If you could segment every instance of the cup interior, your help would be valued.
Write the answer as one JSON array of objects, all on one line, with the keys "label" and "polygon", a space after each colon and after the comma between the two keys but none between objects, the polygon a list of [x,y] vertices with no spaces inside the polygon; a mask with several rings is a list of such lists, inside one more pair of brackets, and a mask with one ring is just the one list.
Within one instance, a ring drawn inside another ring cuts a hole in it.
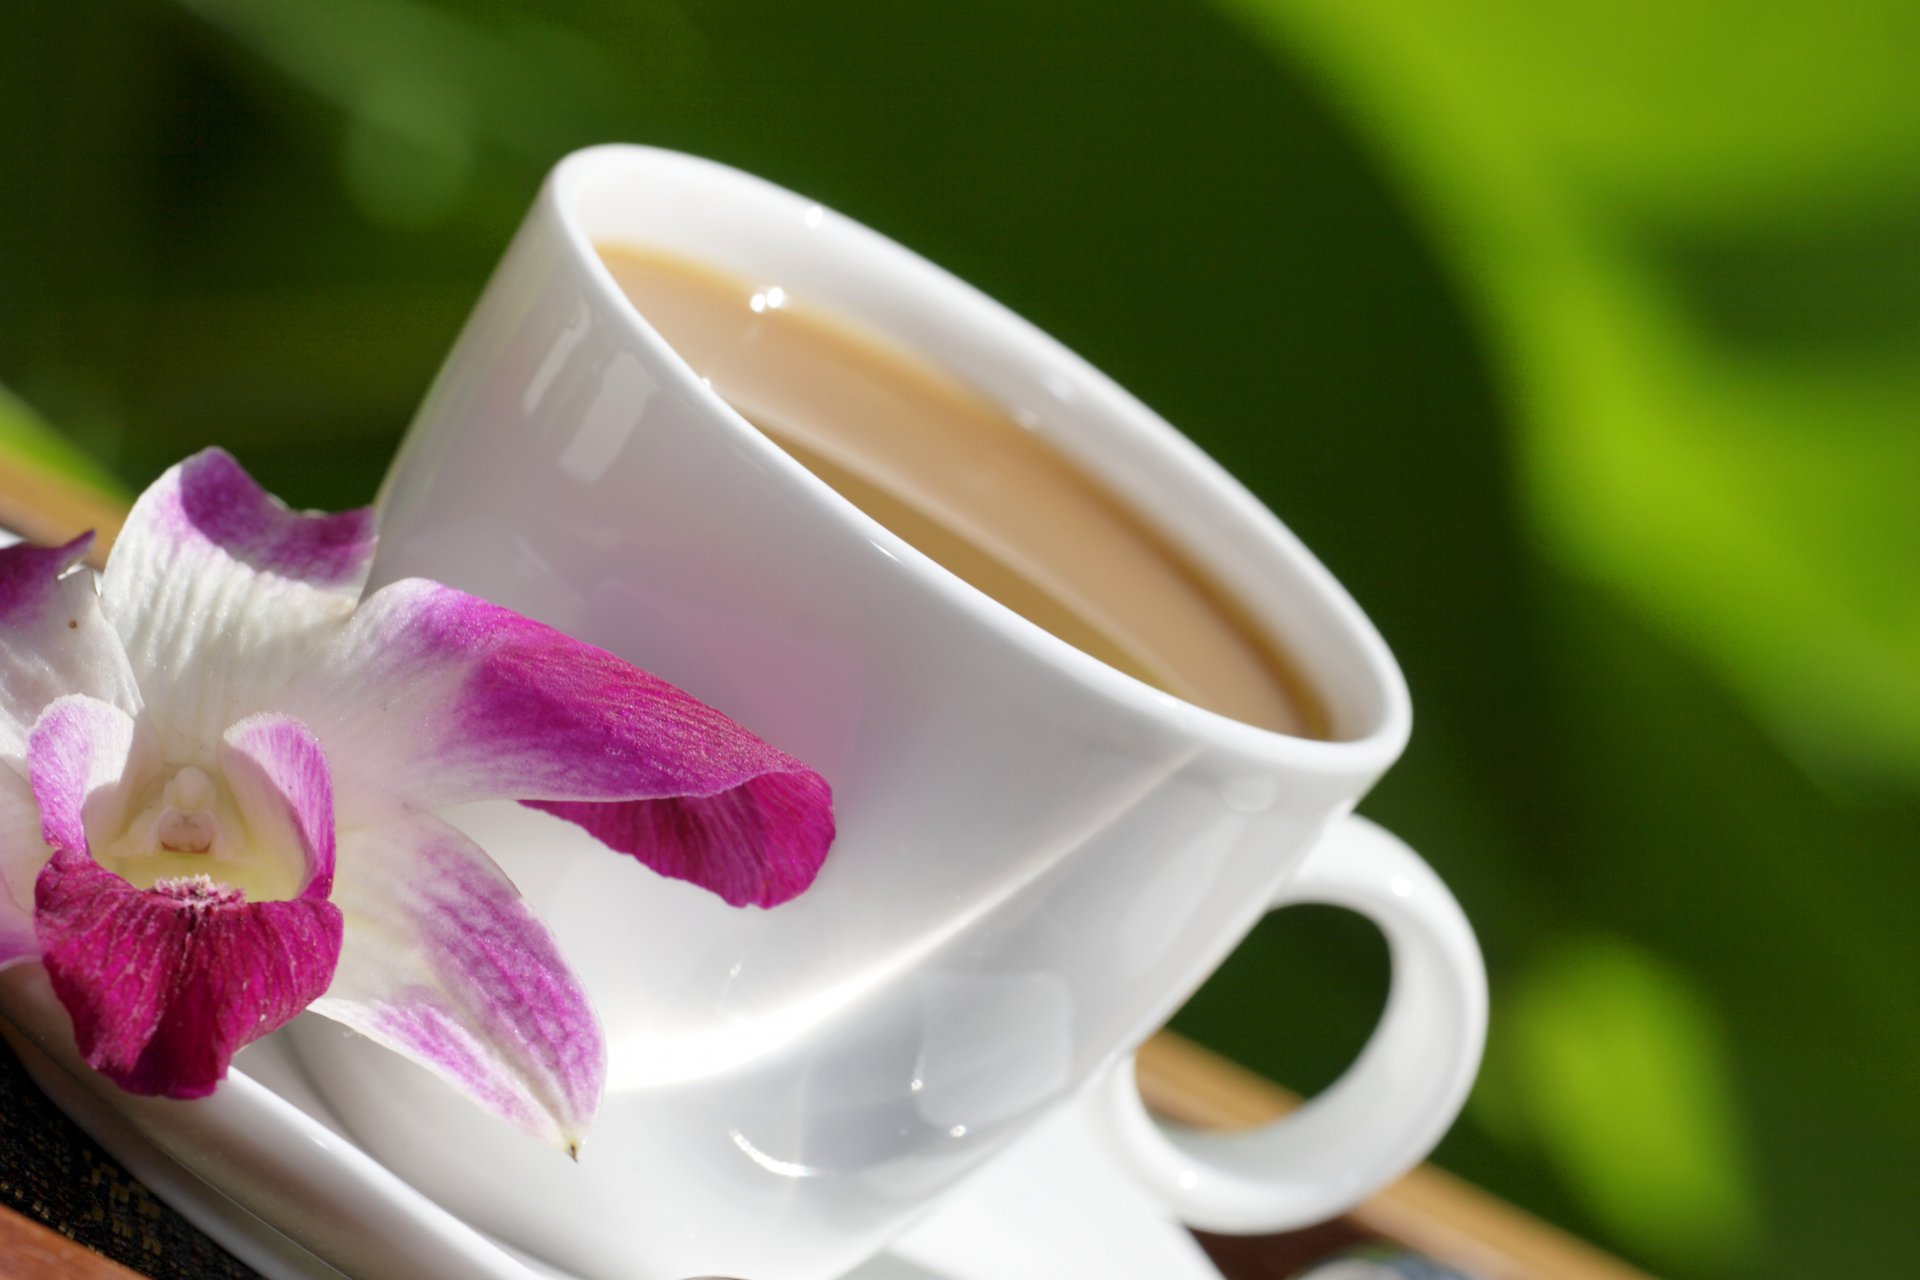
[{"label": "cup interior", "polygon": [[[1324,720],[1314,740],[1294,739],[1180,703],[1184,712],[1218,721],[1211,728],[1256,751],[1291,750],[1303,743],[1390,760],[1404,740],[1409,718],[1405,688],[1386,646],[1342,588],[1262,504],[1162,419],[1065,347],[953,276],[884,237],[803,197],[713,162],[644,147],[612,146],[576,153],[556,171],[550,194],[574,250],[643,330],[653,333],[598,258],[597,246],[638,247],[783,287],[945,373],[1033,430],[1093,480],[1141,514],[1225,591],[1303,679]],[[1100,667],[1118,694],[1160,708],[1177,700],[1132,681],[1041,631],[1014,625],[1025,643],[1052,644],[1060,661]],[[980,609],[1020,620],[956,580],[953,585]],[[721,405],[744,433],[759,434]]]}]

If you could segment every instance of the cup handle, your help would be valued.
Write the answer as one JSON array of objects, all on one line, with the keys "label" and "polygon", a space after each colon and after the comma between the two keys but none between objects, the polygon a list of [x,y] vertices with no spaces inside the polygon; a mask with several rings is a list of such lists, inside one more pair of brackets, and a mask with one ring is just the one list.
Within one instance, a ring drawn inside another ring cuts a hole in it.
[{"label": "cup handle", "polygon": [[1110,1073],[1091,1102],[1127,1166],[1186,1223],[1206,1230],[1251,1233],[1298,1229],[1346,1211],[1425,1157],[1455,1118],[1477,1073],[1486,1030],[1487,994],[1484,965],[1473,933],[1455,899],[1425,862],[1405,844],[1365,818],[1349,817],[1334,826],[1277,895],[1270,909],[1311,901],[1354,909],[1375,921],[1388,941],[1392,967],[1390,991],[1381,1020],[1362,1053],[1335,1084],[1281,1120],[1244,1133],[1207,1133],[1167,1124],[1149,1114],[1139,1098],[1131,1054]]}]

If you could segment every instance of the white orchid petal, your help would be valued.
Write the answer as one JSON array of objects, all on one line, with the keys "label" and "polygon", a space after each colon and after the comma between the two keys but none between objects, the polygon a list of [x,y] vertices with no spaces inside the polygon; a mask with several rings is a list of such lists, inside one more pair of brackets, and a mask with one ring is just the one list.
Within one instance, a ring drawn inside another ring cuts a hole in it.
[{"label": "white orchid petal", "polygon": [[605,1072],[605,1048],[597,1017],[550,935],[500,869],[466,837],[436,817],[422,815],[341,836],[333,900],[345,917],[345,942],[331,987],[311,1008],[428,1067],[488,1110],[546,1141],[573,1151],[597,1109]]},{"label": "white orchid petal", "polygon": [[336,838],[330,774],[322,747],[307,727],[291,717],[262,713],[227,729],[219,754],[220,766],[255,841],[264,847],[263,853],[290,852],[299,857],[299,895],[324,899],[329,895],[335,868]]},{"label": "white orchid petal", "polygon": [[274,695],[350,617],[369,570],[375,534],[369,512],[361,510],[329,515],[296,513],[258,487],[228,454],[211,448],[168,470],[137,501],[109,559],[100,591],[107,616],[121,639],[166,757],[177,763],[210,761],[225,727],[256,713],[278,710]]},{"label": "white orchid petal", "polygon": [[84,693],[131,712],[139,709],[140,701],[123,646],[103,614],[92,573],[79,567],[92,542],[89,534],[56,549],[20,543],[0,548],[0,758],[22,762],[28,733],[47,705],[64,694]]},{"label": "white orchid petal", "polygon": [[39,814],[41,837],[49,847],[90,855],[89,828],[117,831],[123,828],[141,788],[155,766],[151,741],[138,722],[121,708],[81,693],[54,699],[38,718],[29,738],[30,783]]},{"label": "white orchid petal", "polygon": [[38,955],[32,919],[34,880],[50,852],[41,838],[39,813],[27,780],[5,765],[0,763],[0,968]]}]

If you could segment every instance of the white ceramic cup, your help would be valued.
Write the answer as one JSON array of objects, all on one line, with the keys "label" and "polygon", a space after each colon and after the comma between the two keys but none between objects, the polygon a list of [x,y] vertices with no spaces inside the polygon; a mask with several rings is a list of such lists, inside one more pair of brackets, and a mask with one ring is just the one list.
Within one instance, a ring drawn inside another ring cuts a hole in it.
[{"label": "white ceramic cup", "polygon": [[[1419,857],[1349,811],[1402,748],[1410,721],[1404,682],[1384,644],[1348,596],[1268,511],[1174,430],[1106,378],[1010,312],[910,252],[812,202],[720,165],[659,150],[613,145],[571,155],[555,169],[420,411],[383,492],[376,583],[427,575],[530,614],[671,679],[818,769],[835,788],[840,836],[815,887],[774,911],[738,910],[599,848],[569,824],[508,805],[455,815],[497,856],[558,935],[606,1021],[609,1091],[577,1166],[488,1119],[412,1065],[310,1019],[294,1029],[306,1067],[357,1138],[405,1178],[500,1238],[583,1277],[832,1277],[878,1249],[922,1208],[1043,1113],[1091,1091],[1114,1150],[1191,1223],[1223,1229],[1288,1228],[1338,1213],[1422,1157],[1453,1119],[1476,1069],[1485,1026],[1485,978],[1469,925]],[[709,262],[882,333],[1006,407],[1160,526],[1277,638],[1328,709],[1331,740],[1284,737],[1196,708],[1098,663],[965,585],[840,498],[719,400],[629,304],[595,254],[596,241],[655,246]],[[1393,952],[1392,992],[1380,1028],[1347,1076],[1298,1115],[1264,1131],[1224,1138],[1169,1133],[1141,1111],[1126,1054],[1166,1018],[1272,906],[1333,901],[1375,919]]]}]

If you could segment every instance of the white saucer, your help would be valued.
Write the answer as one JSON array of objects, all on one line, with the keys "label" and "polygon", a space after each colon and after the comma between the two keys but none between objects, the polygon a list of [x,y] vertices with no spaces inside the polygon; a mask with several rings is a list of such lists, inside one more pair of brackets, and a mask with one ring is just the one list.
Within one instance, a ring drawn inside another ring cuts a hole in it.
[{"label": "white saucer", "polygon": [[[187,1103],[132,1097],[107,1083],[75,1060],[64,1012],[54,1002],[37,965],[0,973],[0,1030],[37,1083],[77,1123],[157,1195],[268,1280],[429,1280],[577,1280],[485,1236],[403,1182],[345,1137],[278,1035],[248,1048],[214,1097]],[[1219,1274],[1185,1229],[1108,1162],[1078,1109],[1069,1108],[1041,1125],[954,1192],[887,1251],[842,1280],[1058,1280],[1062,1276],[1097,1275],[1109,1280],[1218,1280]]]},{"label": "white saucer", "polygon": [[[268,1280],[578,1280],[484,1235],[402,1181],[353,1143],[306,1080],[280,1035],[249,1046],[215,1096],[190,1103],[133,1097],[106,1082],[77,1060],[65,1012],[55,1003],[39,965],[21,965],[0,974],[0,1031],[36,1082],[61,1109],[159,1197]],[[841,1280],[1059,1280],[1062,1276],[1097,1275],[1107,1280],[1219,1280],[1219,1274],[1183,1226],[1111,1164],[1071,1107],[1041,1125],[940,1202],[938,1208],[885,1251]],[[19,540],[0,528],[0,546]]]}]

